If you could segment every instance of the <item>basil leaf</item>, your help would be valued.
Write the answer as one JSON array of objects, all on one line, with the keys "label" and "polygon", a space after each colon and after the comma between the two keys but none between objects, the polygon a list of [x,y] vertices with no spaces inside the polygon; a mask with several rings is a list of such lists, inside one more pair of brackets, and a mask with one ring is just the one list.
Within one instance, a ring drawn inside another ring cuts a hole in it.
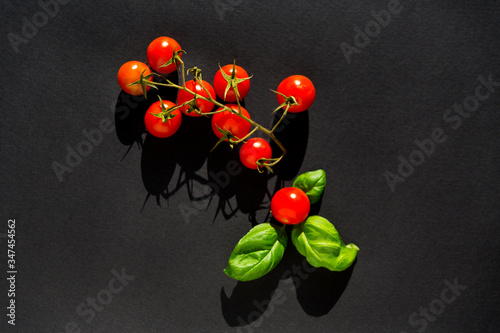
[{"label": "basil leaf", "polygon": [[311,204],[318,202],[324,190],[326,183],[326,174],[324,170],[320,169],[319,170],[307,172],[300,175],[294,180],[293,186],[302,190],[306,193],[308,197]]},{"label": "basil leaf", "polygon": [[306,257],[307,261],[314,267],[325,267],[332,271],[342,271],[349,267],[354,261],[359,250],[357,246],[353,244],[345,245],[335,227],[325,218],[318,216],[310,216],[305,222],[295,225],[292,231],[292,241],[299,253]]},{"label": "basil leaf", "polygon": [[256,279],[263,276],[272,270],[282,260],[287,243],[287,237],[284,226],[280,228],[275,227],[269,223],[262,223],[252,228],[238,243],[230,256],[228,265],[224,272],[230,277],[240,281],[248,281]]}]

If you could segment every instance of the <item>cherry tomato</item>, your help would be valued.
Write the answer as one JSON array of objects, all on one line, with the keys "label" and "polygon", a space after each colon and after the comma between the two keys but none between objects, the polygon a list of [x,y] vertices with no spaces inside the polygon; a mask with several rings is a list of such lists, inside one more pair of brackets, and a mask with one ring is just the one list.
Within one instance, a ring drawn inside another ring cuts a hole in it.
[{"label": "cherry tomato", "polygon": [[[304,111],[308,109],[313,103],[316,95],[315,88],[312,82],[307,77],[300,75],[292,75],[281,82],[278,87],[277,91],[287,96],[287,97],[292,96],[296,99],[298,105],[293,105],[289,107],[288,112],[292,113],[296,113]],[[277,99],[279,104],[284,103],[285,99],[281,95],[277,94]]]},{"label": "cherry tomato", "polygon": [[[157,38],[150,43],[147,50],[147,60],[152,69],[157,72],[161,74],[169,74],[177,70],[177,67],[175,63],[173,63],[165,67],[160,67],[172,59],[174,51],[182,50],[178,42],[173,39],[169,37],[162,36]],[[179,56],[183,56],[180,53]]]},{"label": "cherry tomato", "polygon": [[[185,87],[194,92],[195,90],[198,95],[209,98],[209,94],[203,89],[202,85],[207,89],[212,99],[216,99],[214,88],[207,82],[203,80],[201,81],[203,85],[198,84],[195,80],[187,81]],[[202,113],[206,113],[211,112],[215,105],[211,102],[200,99],[197,99],[196,104]],[[194,95],[188,92],[183,90],[179,90],[177,98],[177,104],[180,105],[185,102],[193,99]],[[189,116],[196,117],[200,115],[193,111],[189,113],[186,112],[189,108],[189,105],[184,105],[186,106],[181,107],[181,111],[185,114]]]},{"label": "cherry tomato", "polygon": [[[162,112],[161,103],[159,100],[150,106],[146,112],[144,120],[147,131],[152,135],[159,138],[165,138],[170,136],[174,134],[179,128],[181,124],[182,120],[182,114],[178,108],[172,112],[173,118],[167,120],[167,122],[163,122],[162,118],[157,117],[152,114],[157,114]],[[168,100],[164,100],[163,104],[167,109],[175,106],[176,104]]]},{"label": "cherry tomato", "polygon": [[[235,92],[233,88],[229,88],[226,94],[225,93],[228,83],[224,77],[221,72],[222,71],[228,75],[231,76],[233,72],[233,65],[225,65],[217,72],[214,78],[213,82],[216,94],[222,99],[227,102],[236,102],[236,96]],[[248,79],[237,83],[237,88],[239,95],[239,99],[241,100],[248,94],[250,87],[250,80]],[[241,79],[248,78],[248,73],[241,67],[236,65],[234,66],[235,72],[235,79]]]},{"label": "cherry tomato", "polygon": [[271,201],[271,212],[275,219],[284,224],[296,224],[300,223],[306,219],[310,210],[310,202],[306,194],[300,189],[292,187],[281,188],[278,192],[276,192]]},{"label": "cherry tomato", "polygon": [[[140,75],[144,70],[144,76],[151,74],[151,70],[145,63],[137,61],[130,61],[123,64],[120,68],[118,72],[117,79],[119,84],[123,91],[131,95],[139,96],[143,94],[142,86],[140,84],[131,86],[128,85],[139,80],[140,80]],[[151,88],[146,85],[146,92]],[[151,81],[154,79],[152,77],[148,79]]]},{"label": "cherry tomato", "polygon": [[253,169],[257,169],[258,167],[256,162],[261,158],[270,159],[272,156],[272,150],[270,145],[265,139],[261,138],[252,138],[246,142],[241,146],[239,154],[241,162],[248,168]]},{"label": "cherry tomato", "polygon": [[[251,127],[250,123],[239,116],[228,110],[222,112],[214,114],[212,118],[212,127],[213,131],[218,138],[222,138],[223,134],[218,130],[217,126],[222,129],[231,132],[234,136],[238,138],[242,138],[247,135],[250,131]],[[226,107],[228,107],[235,111],[236,113],[239,112],[238,105],[234,104],[227,104]],[[250,116],[248,112],[245,108],[241,107],[242,115],[250,119]],[[223,110],[220,107],[217,111]]]}]

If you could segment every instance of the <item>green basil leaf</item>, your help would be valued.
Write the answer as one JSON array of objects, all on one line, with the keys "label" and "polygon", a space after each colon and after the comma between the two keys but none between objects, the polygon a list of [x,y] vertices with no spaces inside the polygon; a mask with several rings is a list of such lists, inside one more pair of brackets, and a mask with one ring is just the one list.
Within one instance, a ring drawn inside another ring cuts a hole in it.
[{"label": "green basil leaf", "polygon": [[324,170],[320,169],[319,170],[307,172],[300,175],[294,180],[293,186],[302,190],[306,193],[308,197],[311,204],[318,202],[324,190],[326,183],[326,174]]},{"label": "green basil leaf", "polygon": [[228,267],[223,271],[230,277],[240,281],[250,281],[262,277],[276,267],[283,257],[287,243],[287,237],[284,226],[280,228],[274,226],[269,223],[263,223],[255,226],[240,240],[234,249],[229,259]]},{"label": "green basil leaf", "polygon": [[349,267],[354,261],[359,250],[357,246],[353,244],[345,245],[335,227],[325,218],[318,216],[311,216],[304,222],[293,226],[292,234],[292,241],[299,253],[306,257],[307,261],[314,267],[325,267],[332,271],[342,271]]}]

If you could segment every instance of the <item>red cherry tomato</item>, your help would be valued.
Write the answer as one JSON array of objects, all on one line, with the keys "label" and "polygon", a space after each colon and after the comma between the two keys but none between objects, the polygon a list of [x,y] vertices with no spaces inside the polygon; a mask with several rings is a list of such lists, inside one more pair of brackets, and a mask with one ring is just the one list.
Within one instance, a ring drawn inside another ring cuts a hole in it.
[{"label": "red cherry tomato", "polygon": [[[194,92],[196,91],[197,94],[204,97],[209,97],[209,94],[203,89],[202,85],[207,89],[212,99],[216,99],[214,88],[207,82],[203,80],[201,81],[203,85],[198,84],[194,79],[190,81],[186,82],[186,88]],[[211,112],[214,107],[213,103],[201,99],[197,99],[196,104],[200,109],[202,113],[206,113]],[[183,90],[179,90],[177,98],[177,104],[180,105],[188,101],[193,99],[194,95],[188,92]],[[186,106],[181,107],[181,111],[186,115],[194,117],[201,116],[195,112],[186,113],[189,108],[189,105],[184,105]]]},{"label": "red cherry tomato", "polygon": [[[123,64],[120,68],[118,72],[117,79],[120,86],[123,91],[131,95],[139,96],[143,94],[142,86],[140,84],[131,86],[128,85],[139,80],[140,80],[140,75],[144,70],[144,76],[151,74],[151,70],[145,63],[137,61],[130,61]],[[151,88],[146,85],[146,92]],[[147,80],[153,81],[152,77]]]},{"label": "red cherry tomato", "polygon": [[[228,75],[231,76],[233,72],[233,65],[226,65],[217,71],[213,81],[215,91],[217,95],[222,99],[227,102],[236,102],[236,96],[235,92],[233,88],[229,88],[226,94],[225,93],[228,83],[224,77],[221,72],[222,71]],[[250,87],[250,80],[245,80],[237,84],[237,88],[239,95],[239,99],[242,100],[248,94]],[[235,78],[238,79],[248,78],[248,73],[241,67],[236,65],[234,66],[235,72]]]},{"label": "red cherry tomato", "polygon": [[[150,43],[147,50],[147,60],[152,69],[157,72],[161,74],[169,74],[176,71],[177,67],[175,63],[173,63],[165,67],[160,67],[172,59],[174,51],[178,51],[182,49],[181,48],[177,41],[169,37],[162,36],[157,38]],[[179,56],[183,56],[180,53]]]},{"label": "red cherry tomato", "polygon": [[271,201],[271,212],[275,219],[284,224],[296,224],[300,223],[306,219],[310,210],[310,202],[306,194],[300,189],[292,187],[287,187],[279,190],[273,197]]},{"label": "red cherry tomato", "polygon": [[[310,108],[314,101],[316,93],[315,88],[312,82],[307,77],[300,75],[292,75],[281,82],[278,87],[277,91],[287,96],[287,97],[292,96],[296,99],[298,105],[293,105],[289,107],[288,112],[292,113],[296,113],[304,111]],[[277,100],[280,105],[285,102],[285,98],[278,94],[277,95]]]},{"label": "red cherry tomato", "polygon": [[[218,138],[222,138],[223,134],[218,130],[217,126],[222,129],[231,132],[234,136],[238,138],[242,138],[247,135],[250,131],[251,127],[250,123],[239,116],[228,110],[222,112],[214,114],[212,118],[212,128],[214,133]],[[236,113],[239,112],[238,105],[234,104],[229,104],[225,105],[235,111]],[[251,119],[249,113],[245,108],[241,107],[242,114],[249,119]],[[217,111],[223,110],[220,107]]]},{"label": "red cherry tomato", "polygon": [[[170,136],[174,134],[179,128],[181,124],[182,120],[182,114],[179,109],[174,110],[171,114],[176,116],[166,121],[168,122],[163,122],[163,119],[155,116],[152,114],[157,114],[162,112],[160,101],[157,101],[150,106],[146,112],[144,120],[147,131],[152,135],[159,138],[165,138]],[[170,101],[164,100],[163,104],[167,109],[175,106],[176,104]]]},{"label": "red cherry tomato", "polygon": [[270,145],[265,139],[261,138],[253,138],[242,144],[239,154],[241,162],[248,168],[253,169],[258,169],[257,161],[262,158],[269,159],[272,157],[272,150]]}]

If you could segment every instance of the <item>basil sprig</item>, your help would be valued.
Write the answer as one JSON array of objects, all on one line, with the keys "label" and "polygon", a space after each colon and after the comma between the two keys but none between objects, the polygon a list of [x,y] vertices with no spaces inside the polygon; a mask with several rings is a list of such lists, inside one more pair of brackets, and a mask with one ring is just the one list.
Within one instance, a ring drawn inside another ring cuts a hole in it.
[{"label": "basil sprig", "polygon": [[335,227],[326,219],[320,216],[310,216],[305,222],[295,225],[292,231],[292,241],[299,253],[306,257],[308,263],[315,267],[324,267],[332,271],[342,271],[349,267],[354,261],[359,250],[357,246],[352,244],[345,245]]},{"label": "basil sprig", "polygon": [[[240,281],[249,281],[259,278],[268,273],[278,265],[284,254],[288,239],[285,229],[286,225],[278,227],[269,223],[262,223],[252,228],[238,243],[230,256],[228,265],[224,272],[230,277]],[[317,267],[324,267],[332,271],[342,271],[350,267],[355,260],[359,249],[356,245],[352,244],[345,245],[335,227],[326,219],[320,216],[310,216],[303,222],[293,226],[291,237],[292,241],[299,253],[305,256],[310,265]],[[311,204],[318,202],[324,190],[326,182],[326,173],[322,170],[316,170],[299,175],[294,182],[293,186],[303,190],[308,197]]]},{"label": "basil sprig", "polygon": [[314,204],[319,201],[326,185],[326,174],[324,170],[320,169],[319,170],[307,172],[300,175],[294,181],[292,186],[300,189],[304,191],[309,198],[310,204]]},{"label": "basil sprig", "polygon": [[279,228],[269,223],[256,224],[238,243],[231,254],[227,268],[223,271],[230,277],[241,281],[250,281],[261,277],[271,271],[281,260],[284,254],[288,238],[284,226]]}]

